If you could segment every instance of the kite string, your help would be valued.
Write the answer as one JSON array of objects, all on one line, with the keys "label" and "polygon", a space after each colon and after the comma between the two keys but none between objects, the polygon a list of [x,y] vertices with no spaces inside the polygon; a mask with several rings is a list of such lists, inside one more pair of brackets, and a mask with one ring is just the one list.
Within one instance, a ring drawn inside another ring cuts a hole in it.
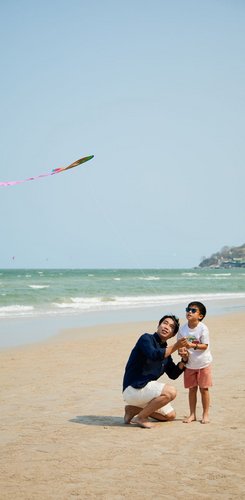
[{"label": "kite string", "polygon": [[[93,202],[97,207],[99,215],[100,213],[100,218],[102,215],[104,220],[108,227],[108,222],[111,228],[111,232],[112,232],[115,238],[120,244],[121,247],[124,251],[125,255],[127,254],[130,258],[135,257],[137,257],[138,265],[134,268],[136,269],[141,273],[145,280],[147,280],[147,275],[146,275],[142,266],[140,266],[140,259],[138,255],[136,255],[135,250],[133,255],[129,250],[129,247],[125,245],[125,240],[121,238],[121,234],[117,231],[116,231],[111,219],[106,212],[105,212],[103,203],[99,204],[98,199],[94,194],[93,189],[91,192],[91,196],[93,198]],[[148,285],[147,286],[151,288],[151,289],[154,294],[155,295],[160,294],[159,293],[155,287],[154,287],[150,281],[148,281]]]}]

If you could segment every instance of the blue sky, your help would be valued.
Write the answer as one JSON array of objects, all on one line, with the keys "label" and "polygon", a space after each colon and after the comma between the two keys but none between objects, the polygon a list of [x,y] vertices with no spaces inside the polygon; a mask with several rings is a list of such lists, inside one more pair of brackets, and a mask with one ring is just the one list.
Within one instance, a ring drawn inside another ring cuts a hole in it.
[{"label": "blue sky", "polygon": [[12,0],[0,3],[1,88],[0,181],[21,179],[67,165],[81,156],[95,154],[94,159],[85,165],[58,175],[12,187],[1,187],[1,242],[0,267],[69,267],[88,268],[153,267],[165,268],[192,267],[198,265],[202,256],[208,256],[225,245],[239,245],[244,243],[245,185],[244,155],[245,87],[245,5],[243,1],[211,0],[133,0],[41,1]]}]

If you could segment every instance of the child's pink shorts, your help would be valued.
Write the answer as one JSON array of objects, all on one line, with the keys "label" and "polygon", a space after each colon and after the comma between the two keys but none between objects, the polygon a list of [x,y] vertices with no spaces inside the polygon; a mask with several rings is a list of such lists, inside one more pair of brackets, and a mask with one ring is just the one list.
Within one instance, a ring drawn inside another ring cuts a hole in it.
[{"label": "child's pink shorts", "polygon": [[186,368],[184,372],[184,387],[187,388],[192,388],[197,386],[201,388],[207,388],[212,386],[212,378],[211,365],[208,365],[210,366],[204,368],[198,369],[192,369]]}]

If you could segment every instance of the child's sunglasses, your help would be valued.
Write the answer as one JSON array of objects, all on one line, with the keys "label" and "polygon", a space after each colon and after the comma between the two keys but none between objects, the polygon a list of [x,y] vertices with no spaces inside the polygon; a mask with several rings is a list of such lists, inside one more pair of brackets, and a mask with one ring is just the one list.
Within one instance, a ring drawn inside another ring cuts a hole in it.
[{"label": "child's sunglasses", "polygon": [[197,308],[186,307],[186,312],[196,313],[198,310]]}]

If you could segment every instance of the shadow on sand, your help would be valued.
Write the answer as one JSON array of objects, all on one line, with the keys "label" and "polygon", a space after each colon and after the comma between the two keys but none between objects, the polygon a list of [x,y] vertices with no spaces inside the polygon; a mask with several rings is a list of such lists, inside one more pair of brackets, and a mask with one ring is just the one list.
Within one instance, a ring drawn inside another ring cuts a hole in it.
[{"label": "shadow on sand", "polygon": [[68,420],[71,422],[79,424],[96,426],[100,426],[125,427],[131,427],[129,426],[125,426],[124,422],[122,417],[110,416],[87,415],[86,415],[82,416],[76,416],[75,418]]},{"label": "shadow on sand", "polygon": [[[132,421],[131,425],[125,425],[123,417],[94,415],[86,415],[82,416],[77,416],[74,418],[69,420],[69,422],[86,425],[96,426],[109,427],[115,427],[134,428],[137,424],[135,425],[133,421]],[[171,424],[174,422],[178,421],[182,422],[182,418],[178,418],[171,422],[160,422],[153,419],[151,420],[156,424]]]}]

